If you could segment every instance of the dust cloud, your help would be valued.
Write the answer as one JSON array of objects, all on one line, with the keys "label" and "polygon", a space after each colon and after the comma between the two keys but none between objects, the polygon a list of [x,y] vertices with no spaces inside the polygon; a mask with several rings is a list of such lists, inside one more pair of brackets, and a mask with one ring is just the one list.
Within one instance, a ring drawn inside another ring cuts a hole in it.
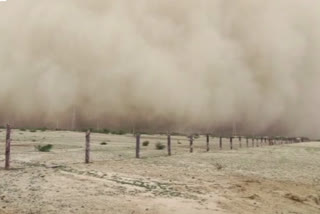
[{"label": "dust cloud", "polygon": [[22,126],[41,126],[65,128],[101,127],[119,127],[129,129],[168,130],[182,131],[187,130],[219,131],[226,130],[230,131],[236,126],[238,133],[297,135],[319,136],[320,126],[319,108],[320,74],[320,0],[246,0],[236,1],[214,0],[89,0],[9,0],[0,4],[0,124],[10,123],[17,127]]}]

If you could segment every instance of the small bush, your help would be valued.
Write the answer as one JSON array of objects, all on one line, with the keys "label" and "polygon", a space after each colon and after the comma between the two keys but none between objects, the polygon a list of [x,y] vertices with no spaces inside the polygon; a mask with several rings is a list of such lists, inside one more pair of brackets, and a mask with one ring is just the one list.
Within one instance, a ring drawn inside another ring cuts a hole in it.
[{"label": "small bush", "polygon": [[28,131],[33,132],[37,132],[37,130],[35,129],[31,129]]},{"label": "small bush", "polygon": [[162,150],[166,148],[166,146],[159,142],[155,145],[155,146],[157,150]]},{"label": "small bush", "polygon": [[193,135],[194,139],[197,139],[201,136],[199,134],[195,134]]},{"label": "small bush", "polygon": [[22,128],[18,130],[22,131],[26,131],[26,129],[24,128]]},{"label": "small bush", "polygon": [[141,144],[144,146],[148,146],[149,145],[149,141],[145,141]]},{"label": "small bush", "polygon": [[36,150],[40,152],[50,152],[53,147],[53,145],[49,144],[42,146],[41,145],[35,146]]},{"label": "small bush", "polygon": [[110,132],[110,130],[108,129],[103,129],[101,132],[105,134],[109,134]]},{"label": "small bush", "polygon": [[112,131],[111,134],[118,135],[122,135],[126,134],[126,132],[122,130],[118,130],[116,131]]},{"label": "small bush", "polygon": [[43,132],[47,131],[47,128],[45,127],[40,128],[38,129]]},{"label": "small bush", "polygon": [[101,142],[100,145],[107,145],[107,143],[105,142]]},{"label": "small bush", "polygon": [[217,170],[221,170],[223,167],[220,163],[216,163],[215,166]]}]

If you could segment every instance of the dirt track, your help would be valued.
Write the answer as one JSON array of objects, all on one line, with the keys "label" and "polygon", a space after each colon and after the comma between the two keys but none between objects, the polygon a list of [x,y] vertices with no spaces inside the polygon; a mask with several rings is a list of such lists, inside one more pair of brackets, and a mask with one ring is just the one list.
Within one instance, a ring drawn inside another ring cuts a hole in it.
[{"label": "dirt track", "polygon": [[[218,151],[218,140],[211,141],[212,151],[205,153],[205,138],[201,137],[195,141],[195,151],[192,155],[188,151],[188,141],[183,137],[173,137],[173,157],[166,157],[166,150],[161,151],[155,150],[154,144],[159,141],[165,142],[165,136],[150,137],[150,146],[142,148],[142,159],[135,160],[134,139],[131,135],[123,136],[96,134],[92,134],[92,164],[84,165],[84,133],[68,132],[34,132],[14,130],[12,146],[12,170],[6,171],[0,168],[0,214],[15,213],[128,213],[132,214],[149,213],[153,214],[162,213],[204,214],[209,213],[320,213],[320,143],[315,142],[300,144],[239,149],[239,142],[235,140],[235,150],[230,152],[228,142],[224,141],[224,150]],[[34,150],[35,145],[52,143],[54,147],[50,153],[41,153]],[[0,151],[4,150],[4,130],[0,131]],[[4,156],[2,151],[0,157],[0,166],[4,166]],[[108,145],[99,145],[105,141]],[[144,135],[143,141],[149,137]]]}]

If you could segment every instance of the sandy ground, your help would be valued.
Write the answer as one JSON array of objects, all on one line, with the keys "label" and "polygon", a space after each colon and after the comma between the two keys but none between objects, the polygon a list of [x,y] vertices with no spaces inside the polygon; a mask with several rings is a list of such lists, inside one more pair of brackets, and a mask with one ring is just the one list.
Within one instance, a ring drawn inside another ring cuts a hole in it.
[{"label": "sandy ground", "polygon": [[[84,164],[84,133],[41,131],[34,132],[14,130],[12,140],[12,170],[4,171],[4,129],[0,134],[0,174],[0,214],[33,213],[75,213],[80,214],[85,213],[156,214],[179,213],[187,214],[238,213],[269,213],[275,214],[304,213],[308,214],[320,213],[320,143],[315,142],[298,144],[271,146],[265,146],[257,148],[245,148],[245,142],[242,142],[242,148],[239,148],[239,141],[235,140],[235,150],[230,151],[228,140],[223,141],[224,147],[223,151],[218,151],[218,139],[211,140],[211,152],[205,152],[205,138],[201,137],[195,141],[195,152],[190,155],[187,138],[181,137],[172,137],[173,156],[167,157],[166,150],[160,151],[155,149],[155,143],[160,142],[166,143],[166,136],[143,136],[142,140],[149,140],[151,145],[142,148],[141,159],[135,159],[135,139],[130,135],[123,136],[99,134],[92,134],[92,148],[91,157],[92,163],[88,165]],[[55,145],[50,153],[44,153],[36,151],[34,146],[48,143]],[[108,145],[99,145],[105,141]]]}]

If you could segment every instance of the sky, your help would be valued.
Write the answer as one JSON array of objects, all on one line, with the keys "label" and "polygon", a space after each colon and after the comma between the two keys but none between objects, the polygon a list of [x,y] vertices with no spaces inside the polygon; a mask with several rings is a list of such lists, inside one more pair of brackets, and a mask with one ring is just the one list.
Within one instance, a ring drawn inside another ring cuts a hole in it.
[{"label": "sky", "polygon": [[214,0],[116,0],[66,0],[62,1],[42,0],[12,0],[0,5],[0,124],[9,122],[17,126],[39,126],[71,128],[74,121],[76,127],[118,127],[160,130],[203,130],[219,132],[224,129],[230,132],[235,123],[239,132],[248,134],[320,136],[319,92],[320,68],[320,0],[246,0],[236,1]]}]

